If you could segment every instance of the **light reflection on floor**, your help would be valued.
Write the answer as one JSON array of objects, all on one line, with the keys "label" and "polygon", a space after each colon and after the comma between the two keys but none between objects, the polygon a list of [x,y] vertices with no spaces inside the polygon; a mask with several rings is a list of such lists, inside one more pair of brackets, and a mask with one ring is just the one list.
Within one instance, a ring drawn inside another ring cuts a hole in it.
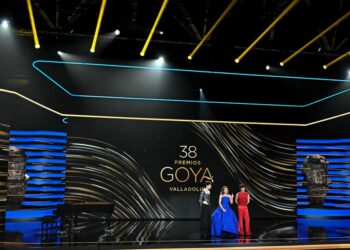
[{"label": "light reflection on floor", "polygon": [[107,231],[107,223],[100,221],[87,221],[81,222],[75,227],[71,229],[64,227],[43,224],[41,221],[27,222],[6,222],[3,238],[5,242],[13,242],[39,244],[46,244],[59,245],[65,243],[95,243],[97,242],[116,245],[131,246],[162,246],[171,245],[176,246],[187,245],[198,246],[202,244],[214,246],[265,245],[305,243],[332,243],[349,241],[350,237],[350,220],[331,220],[309,219],[300,219],[283,221],[271,220],[254,220],[252,223],[252,236],[248,238],[234,236],[230,236],[223,238],[201,238],[199,231],[199,221],[113,221]]}]

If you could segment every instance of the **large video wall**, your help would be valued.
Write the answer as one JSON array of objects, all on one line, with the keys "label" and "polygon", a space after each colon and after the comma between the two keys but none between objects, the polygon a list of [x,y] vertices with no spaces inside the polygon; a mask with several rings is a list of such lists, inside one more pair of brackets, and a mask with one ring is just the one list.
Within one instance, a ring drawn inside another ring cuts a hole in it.
[{"label": "large video wall", "polygon": [[[70,118],[64,120],[60,117],[52,118],[50,114],[51,123],[39,123],[38,120],[28,123],[26,117],[6,118],[7,123],[3,127],[3,153],[4,163],[8,155],[8,149],[16,148],[25,156],[22,174],[27,174],[29,179],[22,193],[22,201],[15,203],[9,192],[7,197],[8,219],[23,218],[27,216],[23,211],[15,215],[14,210],[37,210],[36,218],[51,214],[57,204],[65,202],[100,201],[108,201],[115,204],[114,219],[191,219],[199,217],[198,193],[206,179],[213,179],[212,200],[215,208],[222,185],[227,185],[233,193],[238,192],[238,183],[245,183],[252,197],[250,209],[253,218],[292,218],[298,216],[302,219],[320,216],[320,212],[330,218],[336,215],[347,217],[347,151],[348,139],[309,140],[295,139],[296,135],[292,128],[284,128],[288,133],[282,133],[283,129],[274,131],[272,127],[252,126],[223,123],[187,122],[173,122],[142,120],[125,120]],[[329,164],[320,172],[325,183],[323,188],[324,198],[317,208],[310,206],[310,196],[307,184],[307,172],[302,166],[307,156],[316,154],[323,155]],[[36,118],[47,112],[30,106],[30,114]],[[16,101],[14,107],[22,107],[29,105]],[[8,166],[12,178],[15,171]],[[7,172],[6,166],[3,170],[5,176]],[[309,214],[317,210],[318,214]]]},{"label": "large video wall", "polygon": [[[101,64],[65,62],[62,58],[52,57],[51,53],[35,56],[25,49],[23,62],[11,61],[6,67],[16,69],[16,75],[22,76],[13,80],[11,70],[0,70],[4,79],[2,87],[20,93],[22,97],[7,93],[0,93],[0,121],[3,125],[2,152],[3,163],[2,200],[6,204],[6,159],[8,155],[7,146],[16,147],[25,155],[24,171],[29,177],[26,190],[22,190],[23,200],[13,207],[42,210],[50,214],[57,204],[64,202],[97,201],[109,201],[115,204],[114,218],[129,219],[190,219],[199,217],[198,193],[204,181],[208,179],[214,180],[211,198],[215,208],[221,186],[227,185],[233,193],[237,192],[239,183],[244,182],[253,199],[250,207],[252,218],[293,218],[299,216],[310,216],[310,203],[308,189],[303,182],[307,174],[301,167],[307,155],[322,154],[330,163],[324,173],[331,181],[327,187],[327,194],[320,213],[324,213],[325,209],[347,210],[347,151],[340,148],[334,156],[334,147],[349,145],[337,142],[328,149],[313,146],[330,147],[328,143],[316,146],[314,142],[302,143],[296,139],[312,138],[335,139],[347,137],[347,123],[336,129],[331,128],[339,121],[327,121],[330,127],[314,129],[317,124],[308,127],[251,125],[220,123],[190,122],[165,122],[160,119],[204,119],[213,120],[269,122],[303,124],[341,112],[347,105],[335,105],[340,99],[323,100],[322,105],[330,105],[332,109],[315,112],[317,105],[305,109],[298,107],[327,96],[333,88],[318,81],[307,79],[281,78],[277,75],[247,74],[200,70],[174,70],[169,63],[166,70],[155,70],[151,64],[127,66]],[[59,115],[52,110],[64,113],[146,118],[142,119],[115,119],[67,118]],[[321,96],[315,91],[299,91],[295,84],[323,89]],[[246,102],[272,104],[265,106],[249,106]],[[52,135],[33,134],[44,130]],[[78,62],[88,62],[89,58],[81,57]],[[44,61],[34,61],[37,68],[33,67],[33,59],[48,59]],[[227,104],[214,104],[209,101],[223,101]],[[157,121],[145,120],[150,117],[161,118]],[[294,90],[287,95],[285,86]],[[10,50],[5,52],[12,58],[14,54]],[[230,91],[233,85],[238,86],[236,91]],[[36,144],[40,144],[42,148],[32,148]],[[302,151],[300,146],[311,146]],[[69,90],[72,95],[68,95],[63,89]],[[27,135],[17,135],[20,130]],[[233,100],[241,105],[232,105]],[[170,99],[174,102],[160,102]],[[136,98],[153,100],[142,101]],[[137,99],[128,100],[129,96]],[[22,77],[29,81],[21,81]]]},{"label": "large video wall", "polygon": [[204,181],[210,179],[214,180],[212,195],[213,205],[217,205],[219,192],[224,184],[234,193],[238,192],[238,183],[245,183],[252,196],[252,213],[256,218],[277,217],[295,217],[296,193],[295,146],[268,139],[246,125],[197,123],[184,122],[180,123],[156,121],[106,120],[96,119],[70,119],[68,126],[66,198],[70,200],[105,200],[114,201],[117,207],[114,216],[118,218],[198,218],[199,212],[198,195]]}]

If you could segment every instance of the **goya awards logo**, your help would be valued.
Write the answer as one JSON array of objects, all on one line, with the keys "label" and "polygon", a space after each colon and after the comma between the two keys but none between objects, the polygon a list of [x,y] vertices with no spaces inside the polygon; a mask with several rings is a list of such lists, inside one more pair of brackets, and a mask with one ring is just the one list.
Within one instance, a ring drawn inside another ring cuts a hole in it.
[{"label": "goya awards logo", "polygon": [[161,169],[160,173],[160,177],[163,182],[169,184],[169,190],[173,192],[193,192],[200,191],[201,187],[201,183],[207,180],[212,180],[213,176],[211,173],[209,168],[203,165],[203,161],[199,159],[199,156],[197,151],[197,147],[193,145],[179,145],[179,151],[178,156],[173,162],[170,166],[166,166]]}]

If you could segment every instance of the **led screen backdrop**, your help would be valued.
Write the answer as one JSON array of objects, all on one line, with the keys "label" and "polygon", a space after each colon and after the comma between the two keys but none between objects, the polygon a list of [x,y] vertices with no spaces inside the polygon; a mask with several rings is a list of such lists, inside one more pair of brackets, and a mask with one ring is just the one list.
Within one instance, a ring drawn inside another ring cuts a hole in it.
[{"label": "led screen backdrop", "polygon": [[350,158],[348,158],[350,151],[350,139],[298,139],[297,145],[297,216],[298,238],[305,242],[311,237],[319,237],[338,238],[347,237],[350,227],[350,222],[349,218],[350,214],[350,189],[349,180]]},{"label": "led screen backdrop", "polygon": [[20,130],[19,130],[11,130],[10,135],[8,173],[7,198],[6,220],[34,219],[53,214],[53,210],[60,204],[64,203],[66,159],[66,152],[67,133],[59,131]]},{"label": "led screen backdrop", "polygon": [[10,125],[4,123],[0,123],[0,191],[0,218],[4,218],[5,217],[6,205],[6,197],[7,181],[8,159],[9,136]]},{"label": "led screen backdrop", "polygon": [[149,121],[86,119],[69,119],[68,128],[66,189],[65,201],[112,201],[116,206],[114,218],[199,218],[198,194],[203,182],[209,178],[213,178],[212,202],[216,207],[219,191],[224,184],[236,193],[240,182],[245,183],[252,196],[251,212],[253,217],[295,217],[296,196],[295,145],[280,142],[267,138],[245,125]]},{"label": "led screen backdrop", "polygon": [[[350,139],[335,139],[321,140],[312,139],[308,140],[297,140],[297,186],[298,184],[297,192],[298,206],[297,213],[299,217],[312,217],[323,218],[346,217],[350,217],[350,184],[349,186],[350,162]],[[312,155],[321,155],[321,160],[316,157]],[[327,163],[322,164],[322,160]],[[308,155],[309,157],[305,160]]]}]

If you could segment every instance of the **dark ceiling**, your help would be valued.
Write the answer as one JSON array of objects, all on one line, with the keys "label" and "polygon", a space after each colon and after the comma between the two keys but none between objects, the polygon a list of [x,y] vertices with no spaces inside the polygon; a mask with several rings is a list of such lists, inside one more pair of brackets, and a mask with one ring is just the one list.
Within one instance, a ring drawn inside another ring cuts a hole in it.
[{"label": "dark ceiling", "polygon": [[[350,1],[342,0],[301,0],[296,6],[255,48],[271,51],[280,51],[289,52],[297,49],[319,33],[344,14],[350,10]],[[240,0],[233,8],[230,13],[217,28],[211,38],[206,42],[206,46],[217,48],[220,53],[224,51],[233,58],[239,54],[239,50],[246,47],[287,7],[291,0]],[[170,0],[159,25],[153,41],[181,45],[194,45],[198,43],[230,2],[229,0]],[[85,35],[93,35],[101,2],[101,0],[32,0],[38,30],[42,37],[47,32],[54,34],[58,33],[72,36]],[[162,0],[108,0],[100,34],[105,35],[119,29],[121,33],[118,39],[135,40],[143,40],[147,37],[162,3]],[[338,55],[348,51],[350,47],[350,41],[349,18],[304,51],[321,55],[328,54]],[[8,0],[1,5],[0,16],[9,18],[13,26],[19,31],[30,30],[30,25],[25,0]],[[186,52],[183,57],[188,57]],[[163,35],[158,33],[164,31]]]},{"label": "dark ceiling", "polygon": [[[0,67],[3,88],[12,89],[32,98],[44,104],[66,113],[90,113],[106,115],[126,115],[157,117],[196,118],[200,106],[190,103],[150,102],[70,97],[32,67],[32,62],[37,59],[62,61],[67,60],[57,54],[57,50],[61,50],[82,62],[92,62],[137,65],[148,65],[150,58],[165,52],[167,67],[280,75],[349,79],[349,56],[328,70],[323,70],[322,65],[350,50],[350,17],[308,48],[285,67],[281,68],[278,63],[319,33],[344,14],[350,11],[350,0],[301,0],[292,11],[276,25],[241,63],[235,65],[234,60],[289,4],[292,0],[241,0],[233,8],[228,16],[223,20],[210,38],[192,61],[187,61],[187,56],[210,28],[229,3],[229,0],[170,0],[144,59],[139,54],[162,4],[162,0],[108,0],[95,55],[89,51],[99,11],[101,0],[32,0],[41,46],[40,50],[35,50],[32,37],[27,37],[31,29],[25,0],[6,0],[0,10],[0,17],[9,19],[12,27],[18,35],[17,44],[11,52],[10,46],[0,46],[0,53],[10,58],[2,62],[5,67]],[[213,116],[207,112],[203,118],[247,121],[308,122],[347,112],[350,89],[344,82],[291,80],[278,80],[270,78],[238,77],[231,77],[203,74],[190,74],[167,77],[167,83],[172,88],[164,89],[151,84],[149,88],[142,75],[125,73],[128,77],[114,77],[114,71],[105,72],[100,68],[67,67],[41,64],[42,69],[65,87],[77,94],[189,99],[194,100],[199,98],[198,88],[202,88],[208,101],[220,101],[283,104],[305,104],[321,100],[313,105],[302,108],[233,105],[210,105]],[[109,35],[117,28],[122,33],[117,37]],[[274,68],[268,72],[264,69],[266,64],[270,64]],[[17,79],[23,79],[28,83],[20,85]],[[175,82],[168,79],[181,79]],[[166,71],[162,77],[168,76]],[[321,99],[328,96],[333,98]]]}]

